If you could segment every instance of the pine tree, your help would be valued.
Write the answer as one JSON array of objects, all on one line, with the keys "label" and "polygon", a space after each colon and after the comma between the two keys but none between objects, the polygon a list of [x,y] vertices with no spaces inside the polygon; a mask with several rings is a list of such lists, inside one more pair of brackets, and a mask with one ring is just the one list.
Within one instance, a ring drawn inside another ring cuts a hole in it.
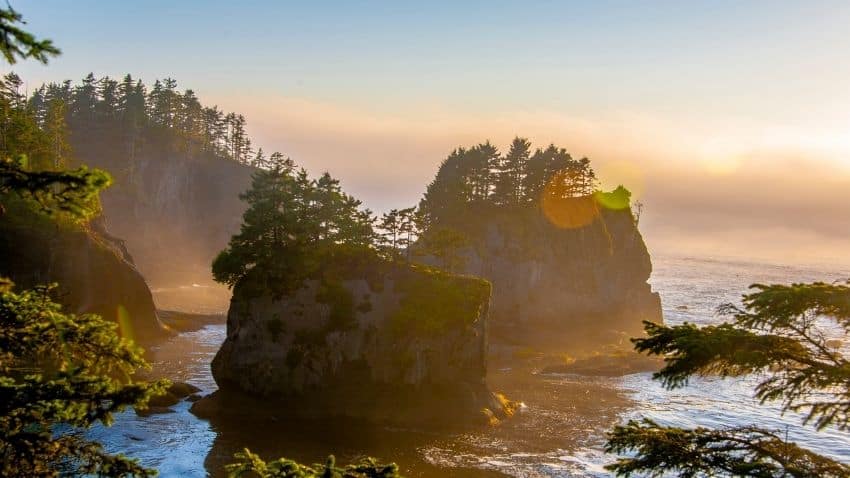
[{"label": "pine tree", "polygon": [[68,168],[71,159],[72,149],[69,142],[69,130],[66,121],[66,110],[65,103],[59,99],[55,99],[50,102],[47,112],[43,129],[50,144],[50,150],[53,161],[52,168],[57,171]]},{"label": "pine tree", "polygon": [[115,127],[113,121],[117,116],[119,108],[119,84],[108,77],[104,77],[98,81],[98,88],[97,95],[99,97],[95,107],[95,114],[100,123]]},{"label": "pine tree", "polygon": [[463,213],[466,205],[472,197],[472,188],[468,180],[468,172],[466,160],[467,150],[463,148],[458,148],[451,153],[441,165],[434,180],[428,186],[419,207],[421,213],[427,222],[437,223],[450,220]]},{"label": "pine tree", "polygon": [[402,235],[402,220],[398,209],[393,209],[382,215],[380,219],[379,226],[382,232],[380,236],[381,238],[380,243],[387,252],[387,255],[392,259],[398,258],[400,236]]},{"label": "pine tree", "polygon": [[464,160],[466,164],[467,176],[470,192],[470,200],[477,201],[487,201],[490,195],[494,182],[493,166],[499,164],[499,154],[497,148],[488,141],[474,147],[467,151]]},{"label": "pine tree", "polygon": [[113,414],[130,406],[143,407],[150,397],[163,391],[165,383],[149,384],[124,380],[138,369],[148,367],[139,348],[118,337],[115,331],[116,325],[94,315],[75,316],[63,313],[60,306],[50,299],[51,288],[43,287],[16,293],[8,280],[0,280],[0,396],[4,397],[0,411],[0,475],[11,478],[20,477],[73,475],[102,476],[154,476],[155,472],[141,466],[134,460],[105,452],[100,444],[87,440],[83,434],[56,431],[55,425],[61,423],[81,430],[98,423],[110,424]]},{"label": "pine tree", "polygon": [[44,64],[48,62],[48,57],[59,55],[61,51],[54,46],[51,40],[38,40],[32,33],[22,30],[19,26],[25,23],[21,14],[17,12],[7,4],[7,8],[0,8],[0,52],[8,64],[15,64],[18,59],[32,58]]},{"label": "pine tree", "polygon": [[300,282],[301,276],[293,276],[292,271],[304,271],[306,237],[298,233],[304,225],[299,214],[299,203],[306,193],[301,190],[294,174],[294,164],[277,163],[272,169],[255,171],[250,189],[240,197],[248,203],[248,208],[243,215],[243,222],[239,233],[232,237],[226,250],[219,254],[212,265],[215,280],[233,287],[249,275],[266,288],[280,287],[284,289]]},{"label": "pine tree", "polygon": [[[845,333],[850,332],[850,286],[846,284],[817,284],[753,285],[754,292],[743,296],[743,309],[727,303],[718,312],[733,318],[731,323],[700,327],[690,324],[668,326],[645,322],[647,338],[633,339],[637,351],[664,357],[665,366],[652,376],[670,389],[686,386],[690,377],[708,374],[726,376],[758,375],[761,379],[755,388],[755,398],[762,402],[781,402],[783,411],[803,412],[803,424],[813,422],[818,430],[834,425],[840,430],[850,430],[850,356],[829,345],[824,327],[827,320]],[[620,476],[675,473],[685,476],[821,477],[850,477],[850,466],[816,454],[788,441],[780,431],[745,425],[722,429],[697,428],[691,429],[660,425],[650,420],[634,421],[611,431],[606,448],[610,452],[629,455],[606,467]]]},{"label": "pine tree", "polygon": [[399,234],[398,243],[400,248],[404,248],[406,259],[409,263],[411,259],[411,247],[414,243],[418,235],[419,231],[417,228],[416,213],[416,208],[413,207],[398,210],[399,222]]},{"label": "pine tree", "polygon": [[96,107],[98,100],[97,91],[98,85],[93,73],[89,73],[82,81],[80,85],[73,89],[71,103],[71,115],[83,128],[92,127],[94,123]]},{"label": "pine tree", "polygon": [[[149,476],[155,473],[124,457],[106,453],[98,443],[87,440],[84,435],[56,429],[58,423],[84,430],[98,422],[109,425],[113,413],[129,406],[144,406],[151,395],[162,392],[166,383],[146,384],[128,379],[139,369],[147,366],[138,348],[117,336],[114,325],[94,315],[73,316],[63,313],[60,306],[51,300],[49,286],[21,292],[14,291],[11,281],[0,278],[0,397],[0,475],[8,477],[55,476],[62,474],[109,476]],[[5,199],[14,194],[46,211],[67,214],[78,220],[86,220],[95,210],[98,192],[109,184],[109,176],[101,171],[80,168],[75,171],[27,171],[25,153],[11,157],[7,149],[0,158],[0,191]],[[48,40],[36,41],[32,35],[17,28],[20,16],[9,8],[0,10],[0,50],[11,64],[18,58],[33,57],[45,63],[47,55],[59,53]],[[32,130],[38,130],[38,122],[23,105],[15,106],[4,97],[0,101],[0,112],[5,126],[10,115],[27,120]],[[59,88],[51,103],[67,104],[70,96],[68,89]],[[4,146],[18,142],[8,136]]]},{"label": "pine tree", "polygon": [[502,160],[498,171],[493,198],[494,202],[498,204],[519,204],[523,196],[523,182],[530,155],[531,143],[525,138],[516,137],[512,142],[509,151]]}]

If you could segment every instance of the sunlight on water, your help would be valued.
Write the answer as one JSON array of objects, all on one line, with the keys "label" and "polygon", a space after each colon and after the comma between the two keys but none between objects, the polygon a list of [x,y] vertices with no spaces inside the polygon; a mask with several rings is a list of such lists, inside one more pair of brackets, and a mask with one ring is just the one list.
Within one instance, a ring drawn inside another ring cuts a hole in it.
[{"label": "sunlight on water", "polygon": [[[188,412],[189,403],[180,403],[172,413],[141,418],[131,411],[121,414],[112,429],[97,428],[91,431],[92,437],[104,441],[108,450],[125,453],[159,469],[161,476],[221,476],[221,465],[250,440],[263,448],[266,455],[288,455],[308,461],[321,461],[325,453],[336,452],[339,457],[353,458],[362,453],[398,461],[407,475],[419,477],[445,476],[447,466],[452,476],[586,477],[609,476],[602,467],[614,458],[602,451],[606,431],[615,423],[644,416],[668,425],[721,427],[753,423],[788,432],[789,438],[808,448],[850,463],[850,435],[831,429],[820,432],[800,425],[800,415],[782,414],[774,403],[764,407],[752,399],[752,389],[756,379],[695,378],[687,388],[669,392],[644,373],[618,378],[540,375],[514,370],[492,371],[488,379],[492,388],[526,404],[517,416],[500,426],[452,436],[394,429],[344,430],[331,439],[321,434],[288,438],[286,424],[242,430],[217,430]],[[723,320],[713,312],[723,302],[737,302],[751,282],[776,283],[841,280],[850,276],[850,271],[763,265],[728,261],[671,258],[655,260],[653,287],[661,293],[666,322],[675,324],[687,321],[703,325]],[[195,384],[208,393],[216,389],[208,366],[225,335],[224,324],[180,335],[152,350],[157,375]]]},{"label": "sunlight on water", "polygon": [[[190,402],[182,402],[174,407],[174,413],[138,417],[132,409],[118,415],[112,428],[95,427],[90,433],[91,437],[104,443],[108,451],[122,453],[141,460],[145,465],[157,468],[161,477],[207,477],[203,462],[215,439],[215,434],[208,423],[198,419],[188,411]],[[188,382],[202,389],[202,394],[209,394],[217,388],[209,370],[209,364],[225,335],[225,325],[209,325],[198,331],[185,333],[171,339],[150,351],[155,374],[172,380]]]}]

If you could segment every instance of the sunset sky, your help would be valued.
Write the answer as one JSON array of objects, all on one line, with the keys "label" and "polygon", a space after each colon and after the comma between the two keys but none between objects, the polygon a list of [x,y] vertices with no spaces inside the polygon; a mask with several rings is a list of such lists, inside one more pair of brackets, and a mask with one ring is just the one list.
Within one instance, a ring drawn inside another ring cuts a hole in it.
[{"label": "sunset sky", "polygon": [[149,82],[171,76],[206,103],[245,114],[255,143],[268,151],[281,150],[315,173],[327,170],[342,179],[344,187],[377,211],[414,204],[451,148],[488,139],[504,148],[515,135],[528,136],[537,147],[554,142],[577,156],[590,156],[606,185],[626,184],[646,206],[640,225],[652,253],[742,257],[780,262],[850,262],[850,2],[677,2],[464,2],[409,2],[145,1],[11,1],[35,33],[51,37],[64,53],[45,67],[30,62],[14,66],[31,89],[46,81],[83,78],[88,72],[119,77],[128,72]]}]

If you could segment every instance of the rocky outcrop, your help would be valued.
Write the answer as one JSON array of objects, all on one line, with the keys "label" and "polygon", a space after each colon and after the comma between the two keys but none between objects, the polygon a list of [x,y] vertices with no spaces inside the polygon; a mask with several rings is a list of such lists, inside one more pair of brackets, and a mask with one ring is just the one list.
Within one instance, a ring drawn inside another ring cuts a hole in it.
[{"label": "rocky outcrop", "polygon": [[159,323],[151,293],[140,273],[136,270],[127,253],[120,243],[113,241],[97,221],[86,225],[70,224],[56,221],[35,212],[19,202],[5,201],[6,211],[0,217],[0,276],[10,277],[21,289],[51,283],[59,283],[55,293],[57,300],[65,306],[65,310],[75,313],[95,313],[119,324],[119,331],[123,336],[144,342],[166,335],[166,331]]},{"label": "rocky outcrop", "polygon": [[488,279],[493,285],[491,340],[495,343],[520,347],[590,349],[601,343],[617,342],[640,333],[642,320],[662,321],[660,299],[647,282],[652,270],[650,256],[629,208],[613,209],[591,203],[594,198],[578,198],[584,202],[577,206],[565,205],[563,211],[548,212],[539,207],[503,208],[472,215],[459,227],[470,239],[470,245],[459,252],[465,260],[461,271]]},{"label": "rocky outcrop", "polygon": [[301,417],[335,416],[379,422],[429,424],[485,421],[505,413],[504,404],[485,386],[489,284],[481,279],[454,276],[423,268],[388,265],[365,275],[350,275],[342,281],[308,280],[296,291],[277,298],[270,294],[251,297],[237,286],[228,315],[227,338],[212,363],[212,372],[221,390],[212,398],[203,399],[192,408],[202,416],[242,407],[226,404],[235,392],[261,398],[265,403],[264,409],[280,413],[293,413]]},{"label": "rocky outcrop", "polygon": [[103,208],[111,233],[124,239],[140,270],[148,281],[156,287],[211,282],[209,266],[217,253],[223,249],[232,235],[238,232],[245,206],[238,196],[248,189],[253,168],[212,155],[188,153],[177,148],[151,143],[144,150],[129,157],[123,149],[109,146],[108,140],[82,144],[75,143],[75,151],[83,163],[106,170],[114,177],[114,185],[102,193]]}]

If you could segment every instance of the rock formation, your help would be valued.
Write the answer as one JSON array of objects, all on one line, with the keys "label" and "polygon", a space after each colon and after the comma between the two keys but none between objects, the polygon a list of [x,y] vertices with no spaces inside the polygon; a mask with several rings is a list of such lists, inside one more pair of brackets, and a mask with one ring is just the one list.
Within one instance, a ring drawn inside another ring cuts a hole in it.
[{"label": "rock formation", "polygon": [[229,238],[238,231],[245,205],[238,197],[248,188],[253,168],[211,155],[194,156],[167,149],[153,149],[130,160],[124,155],[116,158],[82,146],[77,146],[82,161],[90,166],[103,168],[113,175],[115,183],[102,194],[103,207],[110,229],[115,235],[124,239],[139,268],[149,283],[159,286],[169,286],[209,282],[209,266],[216,254],[226,245]]},{"label": "rock formation", "polygon": [[71,313],[95,313],[119,324],[119,330],[122,335],[143,342],[165,335],[166,331],[159,323],[150,290],[121,243],[114,240],[97,220],[85,225],[57,222],[32,210],[20,203],[6,202],[7,210],[0,217],[0,275],[10,277],[21,289],[57,282],[56,298]]},{"label": "rock formation", "polygon": [[380,264],[367,274],[348,274],[344,280],[307,280],[300,289],[279,298],[271,294],[256,296],[236,287],[228,316],[227,339],[213,361],[212,371],[221,391],[195,405],[194,410],[203,416],[222,411],[228,393],[243,392],[264,399],[264,410],[285,414],[285,409],[301,417],[334,416],[390,423],[442,424],[486,420],[506,414],[504,404],[486,388],[487,319],[490,288],[486,281],[403,265]]},{"label": "rock formation", "polygon": [[573,199],[584,203],[562,214],[549,212],[539,207],[504,207],[470,215],[468,220],[455,226],[469,238],[469,245],[458,251],[464,259],[461,272],[487,278],[493,285],[491,341],[503,345],[528,346],[536,348],[579,349],[625,339],[641,332],[641,320],[662,321],[660,299],[647,282],[652,270],[650,257],[629,208],[611,209],[593,203],[593,197]]}]

